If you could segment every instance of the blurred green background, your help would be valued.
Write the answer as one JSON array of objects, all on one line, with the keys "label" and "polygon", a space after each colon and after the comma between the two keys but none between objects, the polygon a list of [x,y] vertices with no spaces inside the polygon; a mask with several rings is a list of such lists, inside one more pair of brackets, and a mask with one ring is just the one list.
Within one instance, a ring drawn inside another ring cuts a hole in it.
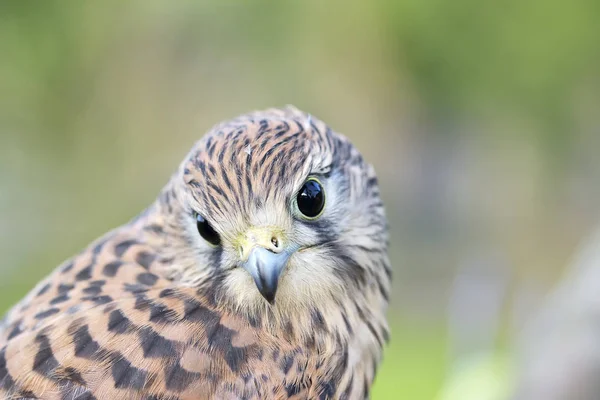
[{"label": "blurred green background", "polygon": [[291,103],[315,115],[351,138],[378,170],[392,229],[392,258],[395,271],[394,293],[390,311],[392,339],[374,389],[373,399],[488,398],[483,395],[448,395],[466,361],[490,354],[477,368],[502,387],[510,386],[508,363],[492,361],[510,354],[513,339],[567,264],[578,243],[600,219],[600,23],[600,1],[510,0],[501,2],[421,0],[248,2],[148,1],[136,0],[92,2],[62,1],[0,1],[0,255],[0,310],[6,310],[54,267],[97,236],[126,221],[151,202],[195,140],[215,123],[250,110]]}]

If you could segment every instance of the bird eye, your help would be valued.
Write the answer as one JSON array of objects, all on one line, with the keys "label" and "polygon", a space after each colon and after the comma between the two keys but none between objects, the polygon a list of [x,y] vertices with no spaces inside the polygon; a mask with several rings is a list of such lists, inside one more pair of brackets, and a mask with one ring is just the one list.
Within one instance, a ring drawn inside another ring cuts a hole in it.
[{"label": "bird eye", "polygon": [[298,209],[303,215],[305,217],[309,219],[315,219],[322,213],[325,203],[325,195],[324,190],[320,182],[314,178],[309,178],[304,184],[298,193],[296,198]]},{"label": "bird eye", "polygon": [[204,217],[197,213],[194,213],[195,218],[197,223],[197,228],[200,235],[209,243],[214,246],[218,246],[220,244],[221,240],[219,235],[208,222]]}]

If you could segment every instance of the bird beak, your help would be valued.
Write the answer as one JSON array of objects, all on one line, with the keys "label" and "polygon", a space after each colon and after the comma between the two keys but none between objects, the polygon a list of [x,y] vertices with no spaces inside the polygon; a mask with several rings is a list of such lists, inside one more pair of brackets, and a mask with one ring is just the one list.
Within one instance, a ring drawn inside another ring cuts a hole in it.
[{"label": "bird beak", "polygon": [[240,240],[240,253],[243,268],[250,273],[254,280],[258,290],[261,294],[270,304],[274,304],[275,297],[278,285],[279,277],[287,264],[292,252],[284,250],[281,232],[275,229],[263,228],[252,228]]},{"label": "bird beak", "polygon": [[251,274],[260,293],[270,304],[274,304],[275,295],[277,290],[279,278],[291,255],[285,252],[279,253],[275,253],[263,247],[256,247],[251,250],[249,258],[244,264],[244,268]]}]

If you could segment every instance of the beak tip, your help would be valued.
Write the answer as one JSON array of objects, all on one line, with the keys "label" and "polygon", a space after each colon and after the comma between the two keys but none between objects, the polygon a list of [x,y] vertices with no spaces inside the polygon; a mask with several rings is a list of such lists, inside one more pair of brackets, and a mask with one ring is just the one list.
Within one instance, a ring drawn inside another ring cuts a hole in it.
[{"label": "beak tip", "polygon": [[248,271],[254,280],[258,291],[267,302],[272,306],[275,304],[275,298],[278,286],[278,280],[283,269],[286,265],[289,258],[289,253],[274,253],[264,248],[259,247],[252,250],[249,258],[244,264],[244,268]]},{"label": "beak tip", "polygon": [[264,299],[272,306],[275,304],[275,293],[261,293]]}]

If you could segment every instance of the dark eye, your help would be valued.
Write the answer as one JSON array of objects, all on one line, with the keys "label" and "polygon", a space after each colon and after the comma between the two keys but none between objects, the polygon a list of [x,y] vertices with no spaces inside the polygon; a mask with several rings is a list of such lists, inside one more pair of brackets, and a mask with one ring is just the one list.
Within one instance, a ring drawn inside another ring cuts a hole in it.
[{"label": "dark eye", "polygon": [[316,179],[312,178],[307,180],[300,190],[297,195],[297,201],[298,209],[306,218],[313,219],[320,215],[325,205],[325,195],[323,187]]},{"label": "dark eye", "polygon": [[208,242],[213,246],[217,246],[220,244],[221,240],[219,235],[208,222],[204,217],[197,213],[194,213],[197,223],[197,228],[200,235]]}]

